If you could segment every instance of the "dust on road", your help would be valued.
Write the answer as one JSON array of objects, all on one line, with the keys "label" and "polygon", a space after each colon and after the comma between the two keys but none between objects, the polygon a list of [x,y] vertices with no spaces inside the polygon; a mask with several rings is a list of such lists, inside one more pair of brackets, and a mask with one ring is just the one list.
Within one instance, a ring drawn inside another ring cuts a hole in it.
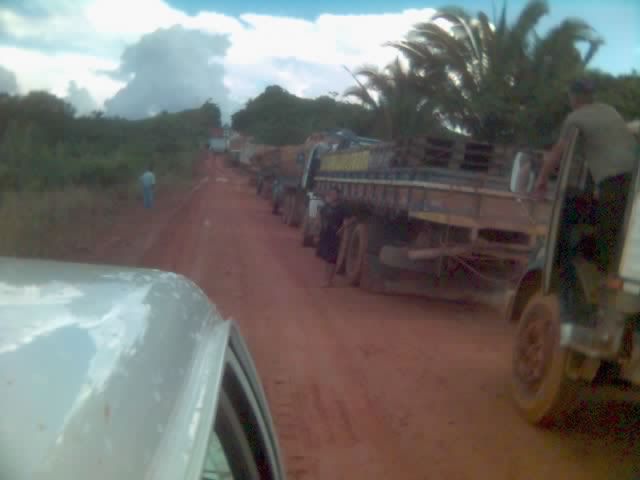
[{"label": "dust on road", "polygon": [[640,409],[627,406],[593,405],[577,416],[575,423],[560,431],[542,431],[526,425],[513,409],[508,390],[511,326],[504,324],[495,314],[482,308],[413,298],[372,295],[353,288],[321,289],[321,265],[311,250],[300,248],[298,232],[283,225],[264,201],[256,197],[243,176],[209,160],[206,170],[208,178],[150,243],[139,263],[180,272],[195,280],[226,315],[236,319],[252,351],[270,403],[289,475],[293,479],[615,479],[630,480],[640,465]]}]

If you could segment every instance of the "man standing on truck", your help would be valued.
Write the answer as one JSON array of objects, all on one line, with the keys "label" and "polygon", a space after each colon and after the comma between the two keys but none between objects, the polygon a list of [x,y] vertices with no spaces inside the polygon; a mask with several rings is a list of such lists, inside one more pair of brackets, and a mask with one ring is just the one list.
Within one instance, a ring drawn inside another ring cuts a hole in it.
[{"label": "man standing on truck", "polygon": [[[559,165],[569,141],[569,137],[572,127],[577,127],[579,131],[577,153],[583,158],[595,184],[595,207],[590,210],[589,216],[595,220],[597,232],[596,262],[602,271],[609,271],[615,250],[617,237],[623,224],[627,197],[631,182],[631,174],[635,167],[635,153],[636,143],[632,134],[622,117],[612,106],[594,101],[594,85],[589,79],[578,79],[572,83],[569,89],[569,101],[573,111],[565,118],[559,140],[545,156],[544,163],[536,184],[535,190],[540,193],[546,191],[549,176]],[[573,218],[576,214],[577,205],[571,205],[564,211]],[[577,219],[569,219],[567,223],[578,223]],[[568,252],[560,250],[559,254],[566,257]]]},{"label": "man standing on truck", "polygon": [[334,187],[328,192],[325,205],[320,209],[321,223],[321,228],[316,253],[318,257],[323,259],[326,263],[324,287],[328,287],[332,286],[335,270],[340,248],[340,232],[342,228],[352,223],[354,219],[347,218],[348,214],[346,207],[340,202],[340,193],[338,189]]}]

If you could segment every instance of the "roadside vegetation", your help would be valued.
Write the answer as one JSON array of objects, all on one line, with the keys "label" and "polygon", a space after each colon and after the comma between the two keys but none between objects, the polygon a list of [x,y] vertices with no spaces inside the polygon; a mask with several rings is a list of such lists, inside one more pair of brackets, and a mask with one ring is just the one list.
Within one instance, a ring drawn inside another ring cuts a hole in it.
[{"label": "roadside vegetation", "polygon": [[445,134],[455,131],[483,141],[517,143],[539,148],[553,142],[561,122],[569,108],[565,94],[569,83],[578,76],[590,76],[597,82],[599,99],[612,104],[629,121],[640,118],[640,75],[636,71],[616,76],[590,68],[592,60],[605,41],[585,22],[577,18],[566,19],[553,26],[542,35],[539,30],[540,23],[550,12],[547,1],[531,0],[511,22],[505,5],[493,19],[484,12],[472,13],[457,7],[444,8],[431,18],[415,25],[402,42],[389,42],[388,47],[397,51],[397,59],[384,68],[365,65],[350,71],[355,85],[345,91],[341,100],[329,96],[310,101],[296,97],[278,87],[271,87],[233,116],[233,128],[255,136],[259,141],[276,145],[297,142],[319,128],[346,127],[361,135],[390,139],[424,133]]},{"label": "roadside vegetation", "polygon": [[53,95],[43,92],[33,92],[25,96],[0,95],[0,251],[0,255],[39,256],[44,257],[59,256],[66,250],[75,248],[81,239],[83,246],[92,240],[91,236],[108,223],[116,212],[134,204],[138,199],[138,178],[148,164],[152,161],[161,188],[165,185],[187,182],[191,179],[198,149],[206,142],[210,128],[220,126],[220,111],[214,104],[208,103],[198,108],[177,113],[163,113],[145,120],[131,121],[120,118],[106,118],[98,111],[87,117],[76,117],[71,106]]}]

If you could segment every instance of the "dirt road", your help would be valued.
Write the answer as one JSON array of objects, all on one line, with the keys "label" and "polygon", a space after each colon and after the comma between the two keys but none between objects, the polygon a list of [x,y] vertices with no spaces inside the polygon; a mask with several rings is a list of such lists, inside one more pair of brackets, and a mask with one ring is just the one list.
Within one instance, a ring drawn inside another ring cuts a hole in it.
[{"label": "dirt road", "polygon": [[575,424],[562,431],[540,431],[525,424],[513,409],[507,389],[511,328],[490,312],[481,308],[412,298],[377,296],[352,288],[321,289],[321,265],[311,250],[300,248],[297,232],[283,225],[264,201],[257,198],[243,177],[212,162],[207,165],[208,180],[149,237],[142,239],[140,264],[174,270],[192,277],[210,296],[225,315],[236,319],[252,350],[270,402],[291,479],[597,479],[633,479],[634,468],[640,466],[640,409],[623,406],[595,405],[578,416]]}]

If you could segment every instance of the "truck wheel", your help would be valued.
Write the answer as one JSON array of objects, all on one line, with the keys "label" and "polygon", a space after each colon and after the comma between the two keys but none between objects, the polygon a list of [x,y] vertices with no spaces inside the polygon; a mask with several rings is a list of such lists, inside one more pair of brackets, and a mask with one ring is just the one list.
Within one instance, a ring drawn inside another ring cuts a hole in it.
[{"label": "truck wheel", "polygon": [[281,204],[281,220],[283,224],[287,224],[288,208],[289,210],[288,198],[285,194],[284,196],[282,196],[280,200]]},{"label": "truck wheel", "polygon": [[511,382],[513,397],[517,406],[526,420],[535,425],[547,426],[557,422],[572,412],[576,408],[579,384],[566,376],[565,367],[570,356],[570,351],[560,345],[560,324],[559,301],[556,295],[544,296],[538,293],[529,300],[519,320],[514,344]]},{"label": "truck wheel", "polygon": [[310,220],[307,214],[305,212],[304,218],[302,224],[301,233],[302,240],[301,242],[303,247],[312,247],[314,242],[313,241],[313,237],[310,232]]},{"label": "truck wheel", "polygon": [[292,195],[287,195],[285,199],[286,208],[285,212],[284,219],[285,224],[292,227],[294,223],[293,219],[294,215],[294,199]]},{"label": "truck wheel", "polygon": [[355,286],[359,284],[362,274],[364,259],[367,252],[368,236],[368,229],[366,224],[360,222],[356,227],[352,233],[347,247],[346,256],[345,275],[348,283]]},{"label": "truck wheel", "polygon": [[296,202],[296,198],[294,194],[290,194],[285,197],[285,202],[286,208],[283,217],[285,224],[291,227],[295,227],[299,225],[299,222],[297,216],[298,215]]}]

